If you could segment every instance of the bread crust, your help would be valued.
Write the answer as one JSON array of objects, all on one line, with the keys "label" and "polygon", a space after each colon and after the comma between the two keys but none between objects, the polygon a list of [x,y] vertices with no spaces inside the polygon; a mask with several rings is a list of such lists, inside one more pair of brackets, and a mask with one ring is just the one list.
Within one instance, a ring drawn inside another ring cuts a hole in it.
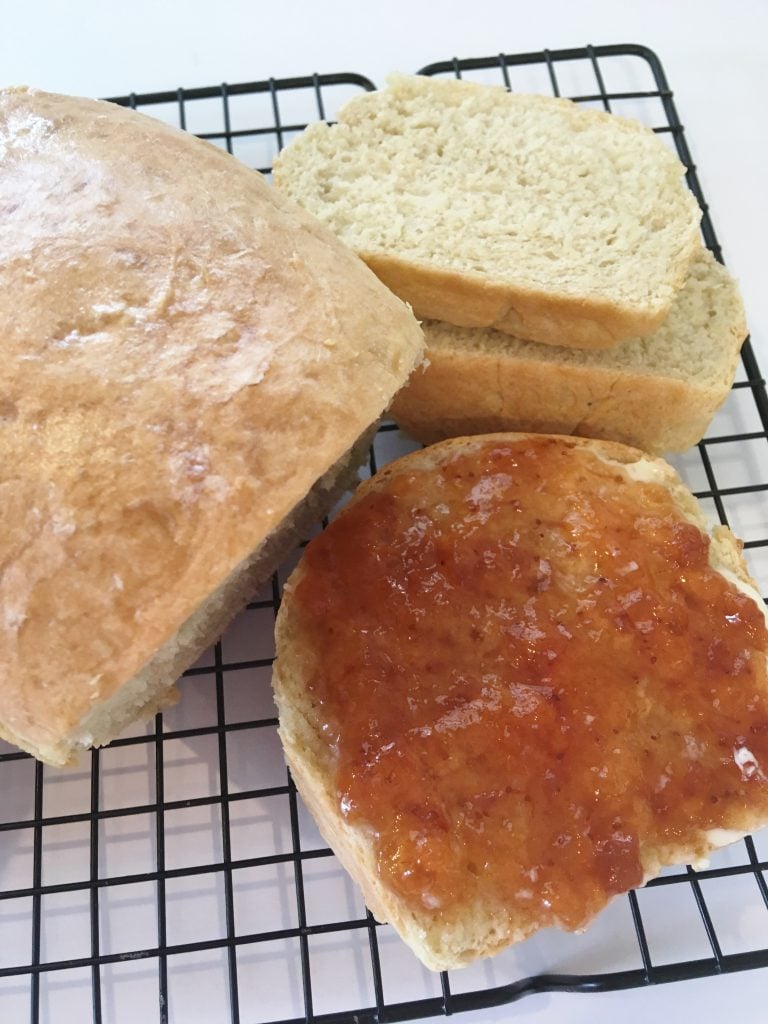
[{"label": "bread crust", "polygon": [[737,284],[707,251],[702,251],[692,265],[692,275],[662,327],[647,340],[626,342],[618,352],[595,353],[578,358],[563,348],[556,350],[519,342],[497,332],[454,329],[436,321],[424,323],[428,358],[396,398],[391,413],[402,428],[425,444],[449,437],[512,430],[578,435],[630,444],[653,453],[684,451],[702,439],[712,418],[729,393],[747,329]]},{"label": "bread crust", "polygon": [[[455,352],[430,344],[428,331],[427,362],[413,374],[406,388],[397,395],[390,412],[401,428],[426,445],[451,437],[511,430],[577,435],[626,443],[656,454],[685,451],[702,439],[715,413],[727,396],[730,385],[715,388],[677,379],[603,368],[560,365],[470,351]],[[743,336],[734,347],[734,365]]]},{"label": "bread crust", "polygon": [[[420,910],[416,914],[380,882],[373,844],[362,828],[350,825],[340,811],[339,796],[334,789],[334,767],[326,744],[320,735],[304,685],[309,663],[302,647],[301,626],[291,596],[302,577],[303,567],[301,561],[287,583],[276,625],[276,661],[273,668],[273,684],[280,717],[279,730],[287,761],[298,789],[326,841],[363,892],[366,903],[379,921],[389,921],[426,966],[436,971],[461,967],[480,957],[487,957],[535,932],[537,925],[526,919],[512,920],[502,912],[495,914],[486,907],[469,907],[460,914]],[[612,442],[562,436],[563,444],[588,451],[614,465],[640,471],[643,480],[647,471],[672,494],[683,517],[707,534],[707,524],[695,499],[670,465],[631,447]],[[491,441],[503,443],[541,435],[501,433],[472,438],[454,438],[399,459],[360,486],[347,507],[363,499],[369,492],[385,490],[390,475],[433,467]],[[646,882],[665,867],[677,863],[702,863],[710,852],[723,845],[723,836],[703,831],[691,845],[669,845],[664,848],[640,848]],[[736,578],[763,611],[762,602],[741,555],[741,544],[726,527],[717,527],[711,532],[710,561],[713,567]],[[745,809],[726,841],[735,841],[763,823]]]},{"label": "bread crust", "polygon": [[306,497],[275,530],[270,533],[219,585],[151,657],[145,665],[108,698],[91,706],[86,713],[66,735],[58,737],[54,745],[39,750],[26,736],[17,736],[4,722],[0,722],[0,738],[26,748],[37,758],[59,767],[75,764],[84,749],[105,744],[133,721],[146,719],[176,703],[180,697],[179,678],[201,653],[218,639],[228,623],[244,606],[270,572],[347,491],[352,490],[358,482],[357,470],[369,452],[377,424],[373,424],[357,441],[343,458],[316,482]]},{"label": "bread crust", "polygon": [[292,512],[313,486],[379,416],[422,355],[423,336],[411,312],[321,225],[227,153],[148,117],[109,104],[22,89],[0,91],[0,211],[0,464],[0,509],[5,526],[0,541],[0,701],[5,735],[54,764],[68,757],[63,741],[95,708],[113,698],[232,573]]},{"label": "bread crust", "polygon": [[[585,349],[610,349],[626,339],[652,334],[668,315],[671,304],[656,308],[632,308],[598,298],[586,298],[545,292],[484,278],[481,274],[453,271],[402,258],[393,254],[361,251],[360,255],[384,284],[413,307],[415,315],[421,319],[438,319],[454,325],[472,328],[489,327],[502,333],[549,345]],[[685,277],[687,263],[673,279],[673,287],[679,290]]]}]

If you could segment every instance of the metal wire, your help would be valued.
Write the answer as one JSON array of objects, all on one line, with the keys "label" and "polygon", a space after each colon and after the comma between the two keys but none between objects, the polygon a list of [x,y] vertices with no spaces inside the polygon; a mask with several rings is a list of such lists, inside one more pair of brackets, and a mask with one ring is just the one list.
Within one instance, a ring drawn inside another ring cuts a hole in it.
[{"label": "metal wire", "polygon": [[[703,888],[717,879],[754,878],[756,903],[768,909],[768,889],[764,876],[768,863],[759,857],[752,838],[745,841],[746,863],[695,872],[691,868],[663,875],[647,887],[689,887],[693,893],[712,955],[656,964],[638,895],[629,893],[629,911],[642,967],[580,974],[539,974],[463,991],[442,973],[431,997],[387,1002],[390,977],[381,946],[381,930],[369,911],[362,917],[340,911],[336,920],[313,923],[308,912],[306,867],[323,858],[330,863],[331,852],[303,840],[300,804],[292,780],[240,789],[231,785],[230,747],[244,733],[256,744],[277,726],[273,713],[229,721],[230,688],[241,673],[257,673],[272,664],[269,657],[226,658],[222,644],[215,645],[213,665],[191,668],[187,679],[213,678],[215,723],[173,729],[157,714],[152,731],[116,740],[107,750],[147,749],[154,769],[154,799],[126,806],[104,807],[101,798],[105,754],[91,754],[89,809],[58,813],[52,779],[40,763],[33,766],[31,816],[0,822],[0,843],[31,837],[31,876],[28,884],[0,892],[0,930],[3,908],[15,900],[31,900],[31,945],[28,958],[0,969],[0,1018],[5,1019],[2,983],[27,979],[30,1024],[43,1022],[42,979],[79,968],[91,971],[91,1020],[100,1024],[103,1013],[103,969],[138,960],[156,966],[156,1019],[163,1024],[172,1019],[169,970],[182,955],[220,950],[225,956],[230,1021],[246,1020],[239,956],[277,942],[297,943],[297,988],[301,993],[301,1012],[285,1021],[382,1022],[453,1013],[501,1004],[543,991],[607,991],[768,966],[768,947],[724,953]],[[670,134],[687,171],[687,181],[702,206],[703,239],[719,260],[721,253],[665,74],[656,55],[640,45],[600,46],[463,60],[455,58],[423,68],[420,74],[464,77],[493,72],[507,89],[515,89],[515,69],[541,68],[553,95],[567,94],[559,78],[572,61],[591,67],[595,88],[571,98],[614,110],[621,101],[658,100],[666,120],[652,128]],[[309,121],[329,118],[335,110],[334,90],[372,90],[373,83],[357,74],[316,75],[119,97],[113,102],[136,108],[169,107],[181,128],[191,127],[199,104],[219,102],[218,123],[196,132],[236,153],[247,140],[271,139],[277,147]],[[365,934],[370,965],[370,1003],[319,1014],[311,939],[321,936]],[[718,482],[716,453],[727,443],[765,442],[768,437],[768,396],[749,342],[742,353],[746,379],[735,384],[735,391],[749,394],[763,429],[710,436],[697,447],[708,486],[697,495],[712,502],[722,523],[728,522],[727,499],[768,490],[768,479],[721,487]],[[235,881],[248,869],[278,868],[292,866],[295,926],[238,929]],[[223,879],[223,935],[192,942],[169,942],[168,883],[179,879]],[[118,953],[104,951],[101,910],[106,888],[123,891],[138,883],[154,884],[156,943]],[[90,926],[88,954],[62,960],[48,956],[43,943],[43,900],[55,894],[87,894]],[[203,864],[168,866],[168,815],[198,808],[219,812],[221,856]],[[168,800],[168,749],[174,741],[202,740],[215,737],[218,793]],[[141,820],[142,815],[153,821],[154,870],[106,875],[100,852],[99,831],[117,819]],[[234,855],[233,822],[240,807],[269,806],[272,800],[287,809],[291,848],[244,857]],[[87,878],[68,881],[45,882],[43,867],[48,829],[87,823],[89,834]],[[606,61],[636,57],[649,69],[656,88],[610,92],[606,87]],[[266,121],[238,121],[233,103],[264,94],[269,103]],[[281,581],[275,573],[270,593],[249,603],[248,615],[278,611]],[[304,95],[308,111],[303,121],[281,113],[281,100]],[[28,755],[12,750],[0,754],[0,777],[28,759]],[[768,545],[768,537],[752,537],[744,546],[758,548]],[[378,438],[384,441],[394,425],[383,424]],[[379,459],[372,449],[369,469],[375,473]]]}]

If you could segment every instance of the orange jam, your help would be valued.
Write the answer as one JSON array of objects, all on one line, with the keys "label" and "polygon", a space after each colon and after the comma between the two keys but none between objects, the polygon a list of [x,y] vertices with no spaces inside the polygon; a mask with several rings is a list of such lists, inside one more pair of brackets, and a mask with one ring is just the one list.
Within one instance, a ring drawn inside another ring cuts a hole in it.
[{"label": "orange jam", "polygon": [[708,566],[709,538],[681,517],[664,486],[631,481],[620,467],[554,438],[502,441],[495,437],[470,454],[446,452],[438,469],[395,468],[383,493],[369,492],[312,542],[306,553],[296,605],[312,655],[311,696],[335,766],[339,805],[347,820],[373,835],[382,880],[412,906],[445,914],[476,900],[490,901],[540,924],[579,928],[613,895],[642,882],[642,848],[678,844],[701,845],[700,829],[749,827],[750,815],[768,813],[768,712],[765,623],[755,603]]}]

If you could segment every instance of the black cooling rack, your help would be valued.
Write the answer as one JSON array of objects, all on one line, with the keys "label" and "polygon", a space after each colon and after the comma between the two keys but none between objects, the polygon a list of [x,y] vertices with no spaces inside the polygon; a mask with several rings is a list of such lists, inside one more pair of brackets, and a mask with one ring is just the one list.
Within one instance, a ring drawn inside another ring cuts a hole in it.
[{"label": "black cooling rack", "polygon": [[[313,827],[282,764],[269,688],[272,624],[289,564],[281,569],[224,636],[185,676],[182,704],[87,758],[80,769],[57,771],[0,744],[0,1019],[10,1021],[180,1021],[395,1021],[493,1006],[536,992],[613,990],[768,966],[768,840],[758,834],[714,857],[708,870],[676,869],[612,905],[584,937],[544,933],[482,965],[437,976],[424,971],[388,927],[376,924]],[[721,254],[664,71],[654,53],[637,45],[614,45],[433,63],[420,72],[500,83],[518,91],[549,92],[640,118],[669,140],[686,165],[689,184],[703,208],[703,239],[719,259]],[[360,74],[334,74],[119,97],[115,102],[145,110],[214,142],[267,173],[276,151],[313,119],[332,119],[343,100],[374,85]],[[729,523],[746,541],[751,568],[764,590],[768,588],[768,399],[750,343],[746,343],[738,381],[706,440],[675,462],[714,519]],[[371,451],[370,469],[414,446],[384,423]]]}]

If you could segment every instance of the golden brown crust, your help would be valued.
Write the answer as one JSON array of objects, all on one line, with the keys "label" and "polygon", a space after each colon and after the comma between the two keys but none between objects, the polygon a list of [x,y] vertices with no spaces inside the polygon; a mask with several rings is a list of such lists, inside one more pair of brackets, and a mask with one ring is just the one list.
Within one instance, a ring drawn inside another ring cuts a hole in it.
[{"label": "golden brown crust", "polygon": [[[536,923],[525,919],[511,921],[504,913],[494,914],[485,907],[472,908],[450,916],[428,910],[412,911],[380,881],[372,842],[361,828],[350,827],[341,812],[334,786],[334,769],[326,743],[319,733],[305,685],[309,662],[302,644],[301,623],[290,595],[302,578],[303,566],[300,562],[286,586],[276,626],[276,660],[273,670],[273,683],[280,716],[280,734],[288,763],[299,790],[324,837],[363,892],[366,902],[378,920],[389,921],[427,967],[436,970],[459,968],[477,958],[488,956],[536,931]],[[697,502],[670,465],[625,444],[564,436],[562,442],[573,448],[581,448],[606,461],[627,467],[629,472],[667,486],[683,515],[706,533],[707,525]],[[494,440],[508,442],[533,435],[507,433],[471,438],[457,437],[406,456],[384,467],[376,476],[360,485],[347,508],[364,498],[369,492],[385,490],[392,475],[435,467],[458,454]],[[642,849],[642,863],[647,881],[668,865],[701,860],[724,843],[723,837],[704,832],[692,846]],[[753,588],[753,598],[761,603],[742,558],[740,543],[725,526],[714,529],[709,559],[715,568],[733,572],[745,586]],[[734,822],[733,840],[761,824],[745,809],[741,820]]]},{"label": "golden brown crust", "polygon": [[411,313],[320,225],[249,170],[218,149],[144,116],[107,104],[20,89],[0,92],[0,147],[4,151],[0,195],[0,334],[3,350],[0,365],[0,506],[5,527],[0,542],[0,691],[5,733],[42,756],[56,757],[57,744],[94,706],[112,696],[137,672],[235,567],[273,530],[384,409],[421,354],[422,335]]},{"label": "golden brown crust", "polygon": [[402,426],[427,443],[446,437],[500,430],[529,430],[614,439],[656,452],[686,449],[702,437],[714,413],[728,395],[746,330],[744,311],[735,282],[707,251],[702,249],[691,264],[688,280],[664,325],[648,339],[628,341],[614,352],[579,353],[527,343],[490,330],[459,329],[434,321],[424,324],[429,360],[398,396],[394,414]]},{"label": "golden brown crust", "polygon": [[[672,304],[660,309],[631,309],[596,297],[592,299],[550,294],[487,279],[481,275],[443,269],[392,255],[362,251],[360,255],[382,281],[396,294],[409,303],[419,319],[437,319],[462,327],[489,327],[504,333],[550,345],[586,349],[609,349],[628,338],[637,338],[653,333],[667,315]],[[677,289],[682,285],[687,267],[683,266],[672,286]]]},{"label": "golden brown crust", "polygon": [[700,440],[728,392],[728,387],[717,390],[667,377],[656,377],[629,371],[555,364],[493,355],[487,352],[456,352],[428,346],[426,364],[414,372],[407,385],[395,399],[390,413],[403,430],[427,445],[450,437],[508,430],[580,435],[597,439],[619,441],[655,453],[685,451]]}]

